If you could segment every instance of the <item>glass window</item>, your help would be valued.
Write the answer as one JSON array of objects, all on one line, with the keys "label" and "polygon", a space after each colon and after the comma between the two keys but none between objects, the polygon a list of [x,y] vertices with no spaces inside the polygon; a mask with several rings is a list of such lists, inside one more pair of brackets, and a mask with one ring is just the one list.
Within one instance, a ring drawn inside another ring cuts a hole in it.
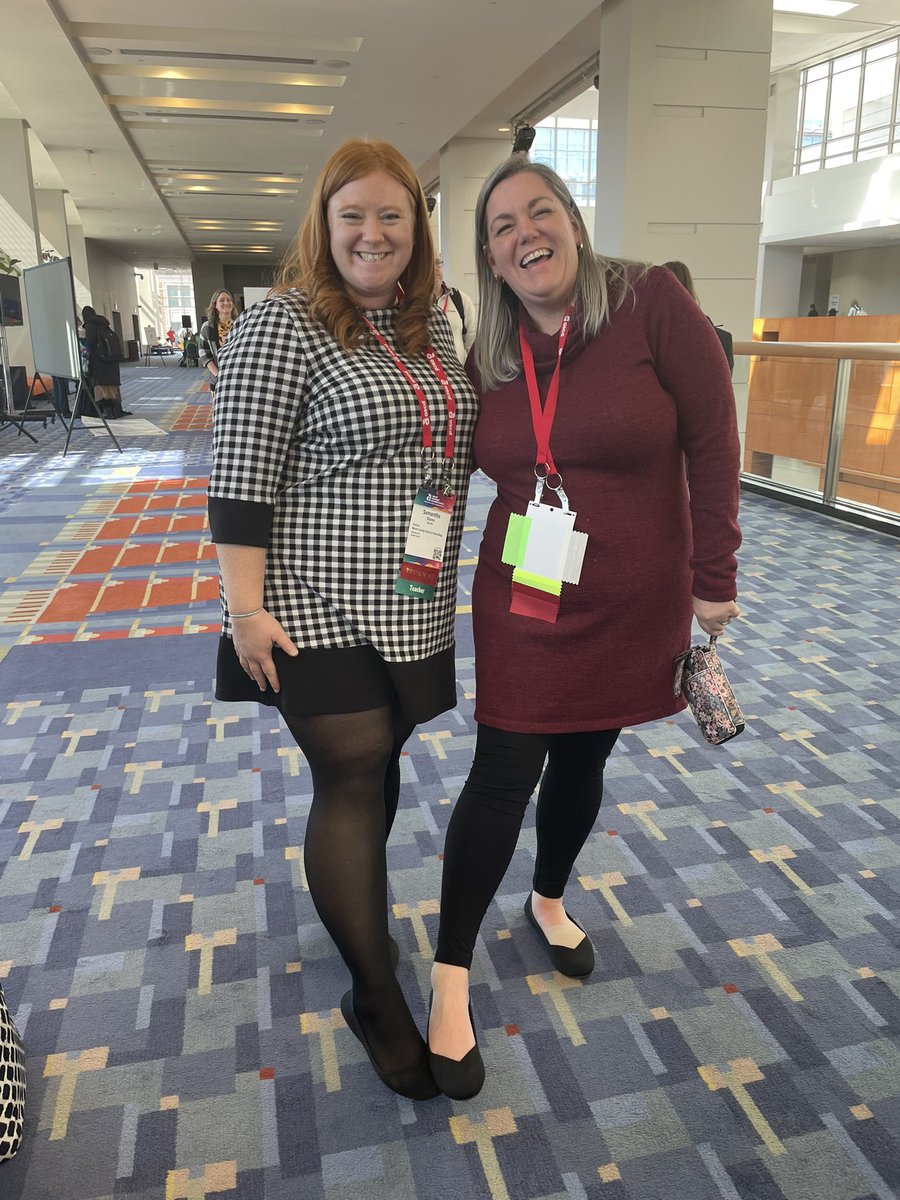
[{"label": "glass window", "polygon": [[862,61],[862,51],[856,51],[849,54],[845,55],[833,60],[833,71],[836,73],[860,66]]},{"label": "glass window", "polygon": [[869,148],[876,146],[886,146],[889,139],[890,133],[888,125],[880,128],[872,129],[860,133],[858,141],[860,149]]},{"label": "glass window", "polygon": [[856,125],[859,108],[860,69],[858,67],[835,75],[832,80],[828,119],[828,138],[837,138],[843,134],[852,133]]},{"label": "glass window", "polygon": [[871,46],[866,49],[866,62],[892,55],[896,55],[898,48],[898,40],[894,38],[874,46]]},{"label": "glass window", "polygon": [[826,158],[831,158],[839,154],[848,153],[852,153],[854,145],[854,138],[851,136],[830,140],[825,147],[825,154]]},{"label": "glass window", "polygon": [[795,173],[806,173],[814,168],[819,158],[818,142],[826,142],[820,165],[831,167],[863,157],[872,158],[876,149],[886,154],[889,144],[896,150],[900,125],[900,107],[897,102],[900,83],[900,39],[895,37],[802,71],[794,162]]},{"label": "glass window", "polygon": [[860,125],[861,129],[883,124],[890,120],[892,100],[895,84],[895,77],[897,60],[896,56],[867,63],[864,79]]}]

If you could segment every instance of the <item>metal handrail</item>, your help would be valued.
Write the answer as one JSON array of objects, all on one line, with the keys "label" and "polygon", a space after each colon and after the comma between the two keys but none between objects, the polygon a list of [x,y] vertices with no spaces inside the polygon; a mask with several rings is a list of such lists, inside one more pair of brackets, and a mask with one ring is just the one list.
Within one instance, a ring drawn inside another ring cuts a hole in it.
[{"label": "metal handrail", "polygon": [[754,340],[750,341],[735,341],[732,348],[735,354],[757,357],[769,357],[843,359],[878,361],[900,361],[900,343],[852,342],[795,342]]},{"label": "metal handrail", "polygon": [[900,343],[844,342],[794,342],[754,340],[733,342],[733,354],[761,358],[811,359],[836,360],[836,366],[829,436],[825,461],[825,473],[822,490],[822,501],[825,506],[834,507],[838,501],[837,490],[840,479],[840,466],[844,428],[849,395],[853,361],[874,361],[889,362],[900,361]]}]

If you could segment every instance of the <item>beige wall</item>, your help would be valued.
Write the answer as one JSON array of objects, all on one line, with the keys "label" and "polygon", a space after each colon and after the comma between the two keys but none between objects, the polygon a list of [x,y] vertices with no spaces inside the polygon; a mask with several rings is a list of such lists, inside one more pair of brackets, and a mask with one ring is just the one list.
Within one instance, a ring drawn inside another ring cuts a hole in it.
[{"label": "beige wall", "polygon": [[85,238],[85,247],[89,271],[92,305],[96,311],[112,321],[112,314],[116,309],[121,313],[124,341],[133,338],[132,315],[138,310],[138,301],[133,264],[122,259],[97,240]]}]

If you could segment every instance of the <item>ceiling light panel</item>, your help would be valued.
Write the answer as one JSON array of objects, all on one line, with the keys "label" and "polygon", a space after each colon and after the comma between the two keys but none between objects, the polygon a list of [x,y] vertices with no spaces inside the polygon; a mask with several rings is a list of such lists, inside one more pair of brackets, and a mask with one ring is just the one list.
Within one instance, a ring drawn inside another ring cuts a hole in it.
[{"label": "ceiling light panel", "polygon": [[102,78],[115,78],[186,81],[216,81],[225,83],[266,84],[293,88],[302,87],[341,87],[346,81],[346,76],[339,74],[317,74],[275,71],[177,66],[167,65],[132,64],[126,65],[101,63],[91,65],[89,69],[92,75]]},{"label": "ceiling light panel", "polygon": [[857,3],[849,3],[842,0],[774,0],[773,8],[774,12],[781,12],[828,17],[837,17],[859,6]]},{"label": "ceiling light panel", "polygon": [[159,25],[142,25],[72,22],[67,25],[68,32],[77,39],[115,48],[140,42],[158,48],[157,52],[177,53],[180,48],[195,47],[214,55],[232,52],[248,57],[254,54],[288,54],[292,60],[302,56],[311,59],[345,57],[359,54],[364,39],[353,37],[335,38],[299,37],[262,31],[216,29],[210,26],[202,27],[173,26],[164,32]]},{"label": "ceiling light panel", "polygon": [[182,96],[103,96],[107,103],[126,108],[146,108],[177,109],[183,113],[220,113],[224,114],[245,113],[275,113],[286,116],[330,116],[334,109],[334,104],[281,104],[255,100],[200,100],[196,97],[190,98]]},{"label": "ceiling light panel", "polygon": [[[248,183],[261,183],[274,184],[280,186],[291,184],[298,184],[303,182],[303,176],[281,174],[275,175],[262,175],[249,172],[167,172],[155,171],[156,177],[162,183],[168,183],[182,180],[192,182],[221,182],[226,175],[230,176],[229,182],[239,184],[242,180]],[[235,175],[242,178],[235,179]]]},{"label": "ceiling light panel", "polygon": [[274,114],[292,116],[330,116],[334,106],[294,103],[272,103],[261,101],[197,98],[181,96],[157,96],[151,97],[106,95],[105,99],[108,104],[133,108],[172,109],[191,112],[207,112],[225,114]]}]

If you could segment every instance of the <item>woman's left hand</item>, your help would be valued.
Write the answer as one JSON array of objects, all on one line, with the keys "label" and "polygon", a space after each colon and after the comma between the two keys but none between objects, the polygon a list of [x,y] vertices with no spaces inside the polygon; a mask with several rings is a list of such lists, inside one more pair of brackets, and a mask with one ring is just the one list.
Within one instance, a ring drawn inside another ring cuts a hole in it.
[{"label": "woman's left hand", "polygon": [[734,619],[740,616],[740,610],[736,601],[718,602],[705,601],[692,596],[693,612],[700,626],[707,635],[719,637],[726,632],[726,626]]}]

